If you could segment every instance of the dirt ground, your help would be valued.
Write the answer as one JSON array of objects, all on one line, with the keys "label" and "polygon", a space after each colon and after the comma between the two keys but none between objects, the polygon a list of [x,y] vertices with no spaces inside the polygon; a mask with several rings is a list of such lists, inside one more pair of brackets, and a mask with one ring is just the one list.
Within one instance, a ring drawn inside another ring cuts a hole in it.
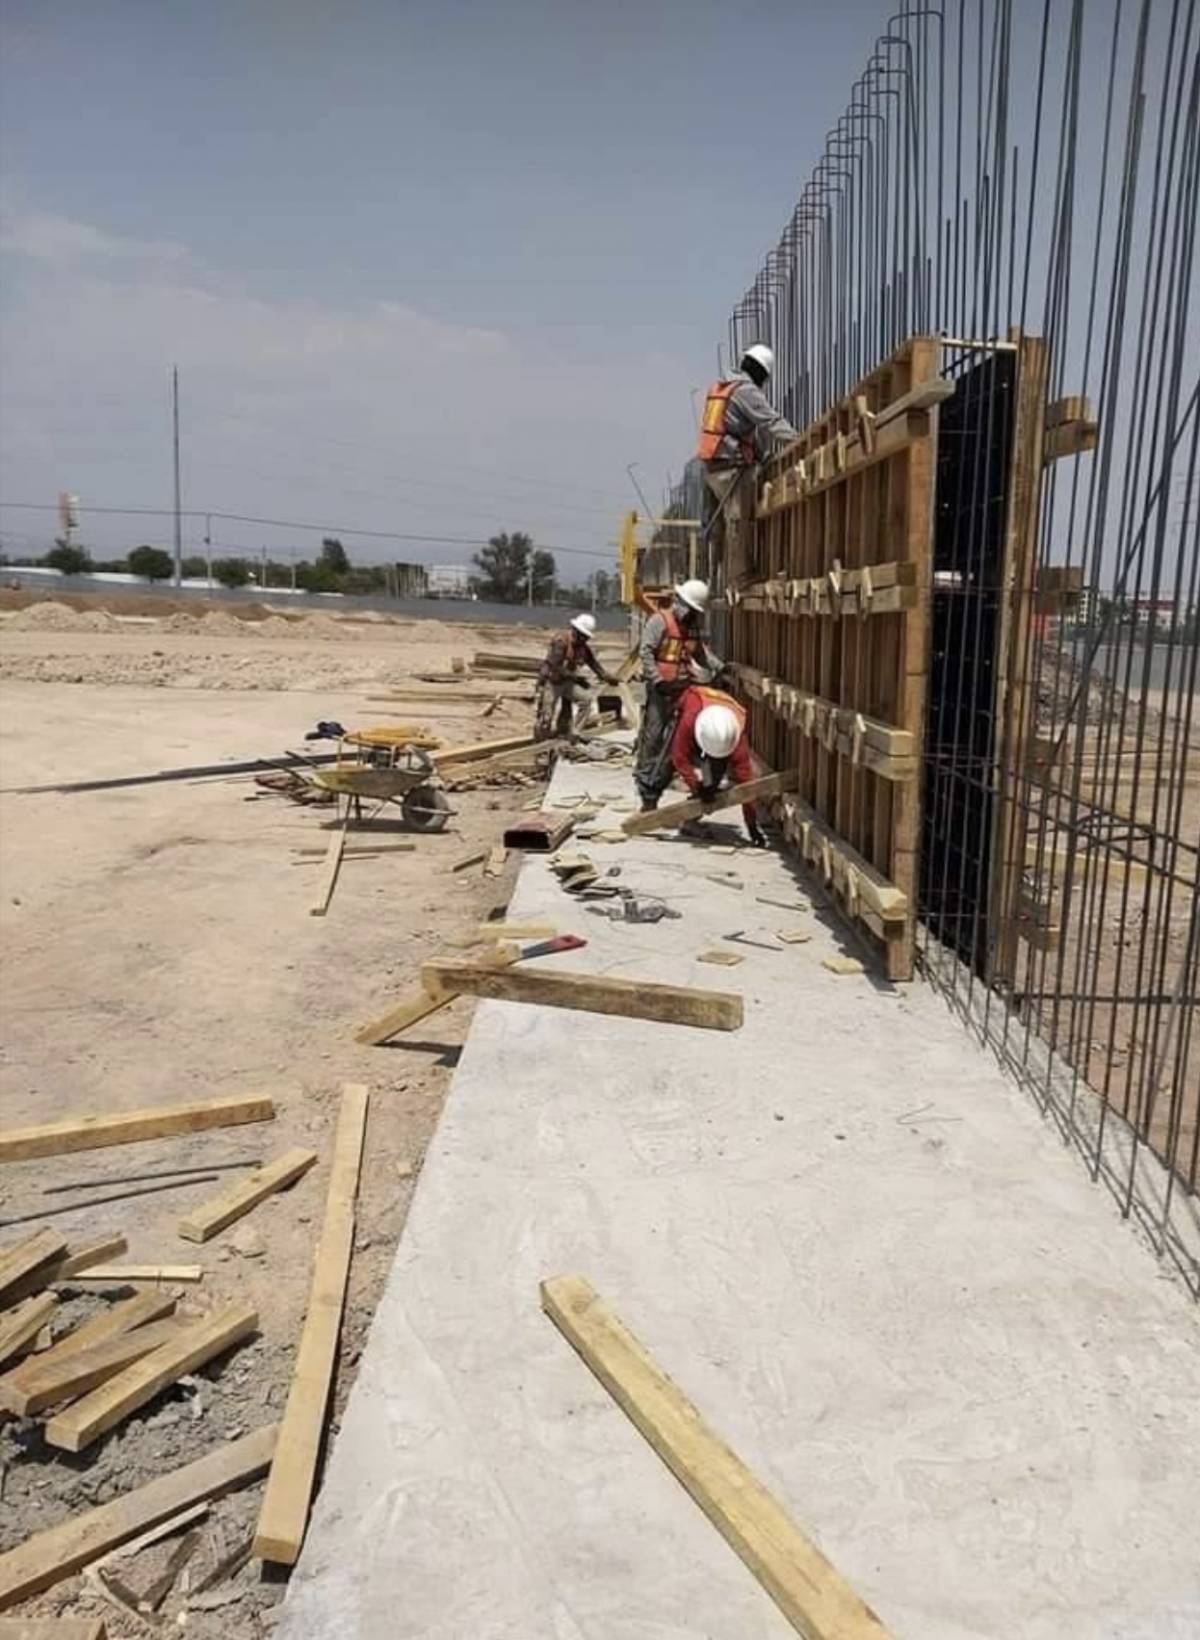
[{"label": "dirt ground", "polygon": [[[484,647],[539,654],[547,635],[506,629],[502,646],[491,633],[430,623],[356,623],[349,637],[326,616],[277,628],[192,614],[63,630],[29,610],[0,626],[0,928],[0,1126],[246,1092],[271,1094],[278,1110],[273,1122],[5,1166],[0,1181],[0,1246],[46,1222],[76,1243],[122,1231],[134,1262],[200,1263],[203,1282],[178,1290],[180,1310],[206,1310],[236,1299],[255,1304],[258,1338],[158,1398],[75,1458],[44,1445],[40,1420],[0,1419],[0,1551],[280,1416],[288,1388],[323,1207],[331,1134],[343,1082],[368,1082],[372,1097],[335,1402],[341,1411],[473,1007],[466,998],[441,1011],[426,1029],[384,1048],[357,1047],[353,1034],[413,984],[419,964],[507,901],[510,880],[452,864],[497,842],[505,822],[540,793],[540,785],[454,791],[451,827],[405,851],[345,864],[327,917],[308,912],[322,872],[320,857],[295,853],[328,842],[331,810],[300,807],[243,779],[164,784],[71,795],[16,795],[14,787],[282,753],[321,717],[359,726],[389,719],[364,693]],[[104,1614],[111,1636],[134,1636],[176,1625],[188,1586],[187,1634],[255,1637],[269,1630],[282,1581],[235,1557],[254,1523],[261,1485],[212,1505],[195,1555],[155,1618],[131,1614],[84,1576],[62,1581],[20,1610],[43,1615]],[[239,1175],[85,1208],[81,1200],[140,1187],[129,1175],[276,1156],[296,1144],[316,1149],[319,1164],[299,1182],[202,1247],[178,1238],[177,1220]],[[477,705],[419,705],[404,714],[454,744],[525,732],[532,708],[516,700],[482,720]],[[82,1288],[67,1295],[52,1321],[55,1337],[108,1300]],[[137,1555],[120,1577],[145,1582],[171,1548]],[[236,1568],[196,1593],[230,1555]],[[46,1194],[82,1180],[94,1190]]]}]

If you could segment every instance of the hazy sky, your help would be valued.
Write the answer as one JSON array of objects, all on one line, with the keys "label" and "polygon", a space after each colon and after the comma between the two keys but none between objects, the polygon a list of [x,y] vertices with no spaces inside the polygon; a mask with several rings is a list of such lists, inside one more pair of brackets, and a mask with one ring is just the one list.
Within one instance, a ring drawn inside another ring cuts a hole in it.
[{"label": "hazy sky", "polygon": [[[5,222],[0,359],[0,500],[52,503],[60,487],[81,493],[85,541],[103,553],[170,537],[168,520],[105,520],[88,505],[170,505],[168,366],[178,361],[182,381],[185,506],[424,535],[484,536],[500,528],[526,528],[547,545],[600,555],[560,559],[563,578],[581,578],[610,557],[619,511],[634,502],[627,462],[657,505],[669,467],[677,475],[694,439],[690,391],[712,377],[728,314],[774,240],[890,8],[862,0],[832,6],[767,0],[752,11],[707,0],[584,3],[358,0],[0,0],[0,183]],[[227,550],[315,548],[316,537],[231,523],[213,529]],[[355,556],[462,560],[472,549],[346,539]],[[51,517],[0,509],[0,537],[10,552],[47,541]]]}]

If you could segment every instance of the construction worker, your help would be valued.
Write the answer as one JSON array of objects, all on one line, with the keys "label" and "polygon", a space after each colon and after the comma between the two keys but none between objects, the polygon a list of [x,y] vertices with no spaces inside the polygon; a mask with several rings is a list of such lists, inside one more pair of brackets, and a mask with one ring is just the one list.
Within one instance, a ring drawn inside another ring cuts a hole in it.
[{"label": "construction worker", "polygon": [[[727,776],[738,785],[754,778],[746,727],[746,711],[731,695],[710,686],[691,686],[683,694],[670,747],[670,764],[693,795],[711,803]],[[754,803],[742,804],[742,813],[750,840],[755,847],[765,848],[768,841],[759,827]]]},{"label": "construction worker", "polygon": [[558,709],[556,734],[567,737],[572,731],[574,707],[587,694],[587,685],[579,675],[581,667],[587,666],[598,680],[614,686],[618,680],[600,665],[590,644],[596,630],[595,616],[585,612],[575,616],[566,628],[552,639],[539,673],[540,697],[537,715],[538,733],[549,734],[556,702]]},{"label": "construction worker", "polygon": [[756,343],[746,349],[736,373],[709,386],[697,452],[698,459],[704,463],[707,490],[704,533],[707,538],[730,502],[730,492],[744,473],[795,441],[799,434],[775,408],[763,391],[774,369],[774,354],[766,344]]},{"label": "construction worker", "polygon": [[639,649],[642,679],[645,685],[645,700],[634,775],[643,810],[655,808],[669,777],[666,773],[674,722],[682,693],[693,683],[715,679],[723,667],[704,642],[702,627],[709,596],[707,583],[692,578],[675,587],[672,605],[651,615],[643,626]]}]

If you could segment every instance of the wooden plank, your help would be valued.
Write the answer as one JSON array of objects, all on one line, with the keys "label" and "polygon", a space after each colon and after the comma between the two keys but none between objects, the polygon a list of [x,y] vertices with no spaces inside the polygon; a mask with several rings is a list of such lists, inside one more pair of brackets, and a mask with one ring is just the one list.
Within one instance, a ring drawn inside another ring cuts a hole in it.
[{"label": "wooden plank", "polygon": [[53,1285],[77,1279],[80,1272],[102,1260],[123,1254],[127,1249],[127,1241],[122,1234],[95,1239],[92,1243],[68,1246],[65,1252],[48,1263],[44,1263],[8,1288],[5,1302],[12,1304]]},{"label": "wooden plank", "polygon": [[201,1282],[204,1273],[202,1266],[194,1264],[162,1264],[158,1265],[140,1264],[99,1264],[71,1278],[77,1282],[98,1282],[113,1285],[136,1281],[187,1283]]},{"label": "wooden plank", "polygon": [[[26,1236],[0,1254],[0,1304],[8,1305],[14,1301],[10,1294],[26,1295],[28,1282],[63,1259],[67,1249],[67,1239],[52,1229],[41,1229]],[[41,1285],[46,1285],[49,1279],[48,1275]]]},{"label": "wooden plank", "polygon": [[321,881],[309,910],[312,916],[325,917],[337,883],[350,822],[350,816],[348,811],[345,821],[331,837],[326,854]]},{"label": "wooden plank", "polygon": [[10,1396],[21,1394],[35,1371],[45,1365],[61,1363],[74,1355],[139,1326],[172,1313],[175,1307],[175,1297],[154,1293],[137,1295],[108,1307],[68,1333],[36,1358],[23,1363],[0,1379],[0,1404],[6,1404]]},{"label": "wooden plank", "polygon": [[1059,459],[1088,452],[1094,449],[1098,442],[1098,424],[1093,421],[1066,421],[1045,432],[1043,450],[1043,462],[1048,465]]},{"label": "wooden plank", "polygon": [[522,735],[473,743],[430,754],[432,761],[440,769],[496,755],[500,753],[519,750],[536,745],[538,740],[532,735]]},{"label": "wooden plank", "polygon": [[31,1362],[19,1385],[6,1385],[0,1380],[0,1406],[20,1417],[27,1417],[57,1403],[81,1396],[180,1334],[180,1324],[172,1319],[166,1319],[127,1331],[58,1360]]},{"label": "wooden plank", "polygon": [[51,1123],[0,1132],[0,1163],[64,1154],[271,1119],[275,1113],[271,1098],[260,1096],[232,1096],[168,1106],[148,1107],[110,1115],[69,1117]]},{"label": "wooden plank", "polygon": [[229,1304],[209,1318],[180,1329],[177,1335],[94,1390],[75,1405],[51,1420],[44,1429],[47,1444],[77,1453],[181,1377],[250,1336],[257,1329],[257,1313],[250,1304]]},{"label": "wooden plank", "polygon": [[1052,402],[1047,405],[1044,412],[1044,426],[1047,431],[1069,422],[1078,421],[1090,422],[1094,420],[1091,398],[1086,395],[1071,395]]},{"label": "wooden plank", "polygon": [[883,425],[896,417],[914,409],[921,410],[929,409],[951,397],[957,388],[955,382],[938,376],[919,381],[916,385],[876,413],[876,426]]},{"label": "wooden plank", "polygon": [[[442,984],[431,983],[423,984],[388,1013],[360,1029],[355,1038],[360,1045],[378,1046],[408,1027],[447,1005],[458,993]],[[518,960],[520,952],[513,947],[502,947],[496,951],[486,953],[477,960],[482,965],[507,966]]]},{"label": "wooden plank", "polygon": [[484,939],[535,939],[555,937],[558,932],[556,925],[547,921],[532,921],[510,922],[499,921],[480,924],[478,928],[478,935]]},{"label": "wooden plank", "polygon": [[275,1459],[269,1476],[253,1542],[253,1555],[286,1566],[296,1563],[306,1528],[315,1482],[317,1463],[336,1363],[339,1335],[354,1237],[356,1202],[370,1091],[362,1084],[345,1084],[334,1143],[325,1216],[315,1258],[311,1291]]},{"label": "wooden plank", "polygon": [[317,1152],[302,1148],[294,1148],[245,1177],[208,1202],[193,1209],[178,1225],[178,1236],[191,1241],[204,1242],[250,1211],[261,1201],[295,1181],[317,1161]]},{"label": "wooden plank", "polygon": [[0,1640],[107,1640],[104,1620],[98,1617],[44,1619],[32,1618],[0,1619]]},{"label": "wooden plank", "polygon": [[464,994],[726,1031],[739,1029],[744,1021],[741,995],[606,976],[550,973],[517,967],[498,971],[472,959],[440,959],[423,965],[421,977]]},{"label": "wooden plank", "polygon": [[14,1308],[0,1315],[0,1364],[6,1361],[34,1340],[42,1327],[49,1321],[58,1305],[58,1299],[52,1294],[43,1293],[29,1298]]},{"label": "wooden plank", "polygon": [[742,1560],[795,1629],[808,1640],[888,1640],[884,1624],[737,1455],[712,1430],[695,1407],[582,1277],[568,1274],[541,1283],[542,1307],[592,1372]]},{"label": "wooden plank", "polygon": [[197,1502],[224,1496],[257,1478],[270,1464],[279,1426],[269,1425],[231,1442],[223,1442],[203,1457],[99,1507],[75,1515],[61,1525],[39,1533],[6,1554],[0,1554],[0,1609],[6,1609],[70,1576],[111,1549]]},{"label": "wooden plank", "polygon": [[484,874],[490,876],[500,876],[506,864],[508,856],[508,849],[503,843],[494,845],[488,854],[484,866]]},{"label": "wooden plank", "polygon": [[622,823],[621,829],[628,836],[639,835],[659,829],[675,827],[690,819],[709,815],[728,808],[778,795],[795,787],[798,777],[794,770],[768,774],[720,792],[712,802],[706,804],[697,798],[685,800],[651,811],[628,816]]},{"label": "wooden plank", "polygon": [[788,840],[796,843],[803,858],[821,869],[827,883],[836,885],[850,902],[861,901],[883,921],[903,921],[907,914],[909,897],[888,880],[873,865],[841,839],[813,808],[795,796],[783,799],[783,830]]}]

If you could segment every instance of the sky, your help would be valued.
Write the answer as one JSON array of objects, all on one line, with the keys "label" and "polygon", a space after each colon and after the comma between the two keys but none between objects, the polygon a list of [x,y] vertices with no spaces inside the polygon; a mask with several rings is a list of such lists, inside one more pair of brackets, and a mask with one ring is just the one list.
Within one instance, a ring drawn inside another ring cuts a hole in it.
[{"label": "sky", "polygon": [[[179,365],[184,507],[417,536],[415,542],[343,538],[358,560],[466,561],[473,547],[429,540],[523,529],[559,553],[560,579],[570,584],[611,563],[621,511],[637,505],[627,464],[655,507],[694,444],[693,392],[713,378],[730,311],[776,238],[887,14],[887,5],[854,0],[832,7],[764,0],[753,13],[709,0],[509,0],[499,5],[471,0],[68,0],[0,0],[0,502],[53,503],[61,488],[81,495],[84,541],[102,556],[170,538],[170,519],[113,518],[88,508],[171,506],[169,368]],[[214,552],[315,552],[320,535],[248,524],[213,523]],[[12,553],[50,544],[53,516],[0,507],[0,547]],[[185,520],[185,547],[203,539],[204,520]]]}]

